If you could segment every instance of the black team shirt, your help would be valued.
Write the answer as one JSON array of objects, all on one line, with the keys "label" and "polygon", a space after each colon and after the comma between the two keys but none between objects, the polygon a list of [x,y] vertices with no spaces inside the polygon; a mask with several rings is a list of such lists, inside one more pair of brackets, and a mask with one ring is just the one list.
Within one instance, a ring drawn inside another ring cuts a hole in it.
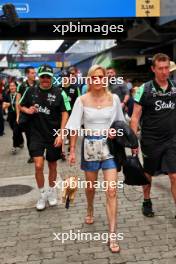
[{"label": "black team shirt", "polygon": [[17,92],[21,94],[21,98],[22,97],[26,90],[26,89],[31,88],[37,86],[38,82],[36,81],[34,81],[33,85],[29,85],[28,81],[27,80],[25,81],[17,87]]},{"label": "black team shirt", "polygon": [[34,87],[29,89],[26,94],[22,102],[21,101],[21,106],[25,106],[28,107],[33,106],[35,105],[38,109],[38,113],[32,114],[34,115],[29,115],[30,117],[31,139],[37,142],[46,142],[50,143],[54,141],[54,129],[58,130],[59,128],[60,130],[61,122],[61,113],[70,110],[70,107],[69,102],[66,102],[61,94],[61,92],[57,87],[53,87],[53,86],[49,89],[45,90],[40,88],[39,87]]},{"label": "black team shirt", "polygon": [[142,105],[141,128],[141,134],[142,142],[146,144],[158,143],[159,144],[168,140],[173,137],[176,133],[176,86],[172,81],[168,80],[168,86],[165,91],[161,88],[155,80],[153,80],[139,87],[135,94],[134,99],[136,103]]},{"label": "black team shirt", "polygon": [[[80,94],[79,87],[78,87],[74,85],[69,85],[71,86],[65,87],[67,88],[61,87],[61,90],[65,92],[68,97],[69,103],[70,101],[71,110],[72,110],[75,102],[78,96],[80,96]],[[70,114],[71,112],[71,111],[69,112]]]}]

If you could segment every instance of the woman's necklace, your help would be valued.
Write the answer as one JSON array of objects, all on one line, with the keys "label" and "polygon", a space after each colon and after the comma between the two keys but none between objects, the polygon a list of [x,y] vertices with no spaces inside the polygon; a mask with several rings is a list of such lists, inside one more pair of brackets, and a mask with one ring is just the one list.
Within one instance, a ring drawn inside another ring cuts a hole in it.
[{"label": "woman's necklace", "polygon": [[101,109],[103,107],[101,105],[97,105],[97,109]]},{"label": "woman's necklace", "polygon": [[[96,106],[97,109],[101,109],[103,106],[102,107],[102,103],[104,100],[104,95],[101,99],[97,100],[95,100],[95,97],[93,98],[95,102]],[[98,102],[97,103],[97,101],[98,101]]]}]

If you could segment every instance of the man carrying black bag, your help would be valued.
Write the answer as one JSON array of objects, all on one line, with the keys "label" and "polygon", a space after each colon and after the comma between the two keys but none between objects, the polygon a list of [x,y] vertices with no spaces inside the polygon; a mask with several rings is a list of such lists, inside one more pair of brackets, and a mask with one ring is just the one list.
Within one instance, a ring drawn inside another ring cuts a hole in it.
[{"label": "man carrying black bag", "polygon": [[[171,190],[175,204],[175,215],[176,213],[176,85],[169,78],[169,71],[170,59],[166,54],[159,53],[154,56],[152,62],[152,66],[151,68],[154,74],[154,79],[142,85],[137,91],[134,98],[135,101],[134,108],[131,120],[131,127],[136,135],[140,121],[141,119],[141,148],[143,157],[145,174],[150,179],[150,184],[143,186],[144,200],[142,210],[143,214],[148,217],[153,217],[154,213],[152,207],[152,203],[150,197],[152,178],[158,171],[163,172],[168,174],[171,182]],[[132,151],[133,155],[138,153],[138,149],[133,149]]]}]

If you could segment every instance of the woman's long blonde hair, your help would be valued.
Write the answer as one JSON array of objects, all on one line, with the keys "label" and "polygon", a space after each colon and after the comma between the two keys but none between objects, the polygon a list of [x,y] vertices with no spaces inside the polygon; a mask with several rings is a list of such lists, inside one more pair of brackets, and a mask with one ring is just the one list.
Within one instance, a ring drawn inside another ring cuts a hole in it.
[{"label": "woman's long blonde hair", "polygon": [[[106,70],[103,66],[95,64],[96,65],[91,66],[88,71],[87,77],[88,79],[91,78],[92,74],[93,73],[97,70],[100,70],[98,69],[102,70],[104,77],[106,77]],[[104,84],[104,88],[106,92],[111,94],[108,88],[108,87],[107,83],[105,86]],[[91,92],[89,91],[91,90],[89,82],[87,82],[87,88],[88,86],[87,92]]]}]

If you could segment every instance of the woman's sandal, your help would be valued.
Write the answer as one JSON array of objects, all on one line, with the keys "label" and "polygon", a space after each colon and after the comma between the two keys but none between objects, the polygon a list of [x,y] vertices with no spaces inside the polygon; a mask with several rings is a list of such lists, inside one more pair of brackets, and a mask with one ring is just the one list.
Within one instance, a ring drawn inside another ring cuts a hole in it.
[{"label": "woman's sandal", "polygon": [[85,219],[85,223],[88,224],[93,224],[94,222],[94,217],[92,216],[86,216]]},{"label": "woman's sandal", "polygon": [[119,253],[120,252],[120,248],[119,244],[115,241],[111,240],[112,241],[108,241],[109,251],[110,249],[111,253]]}]

